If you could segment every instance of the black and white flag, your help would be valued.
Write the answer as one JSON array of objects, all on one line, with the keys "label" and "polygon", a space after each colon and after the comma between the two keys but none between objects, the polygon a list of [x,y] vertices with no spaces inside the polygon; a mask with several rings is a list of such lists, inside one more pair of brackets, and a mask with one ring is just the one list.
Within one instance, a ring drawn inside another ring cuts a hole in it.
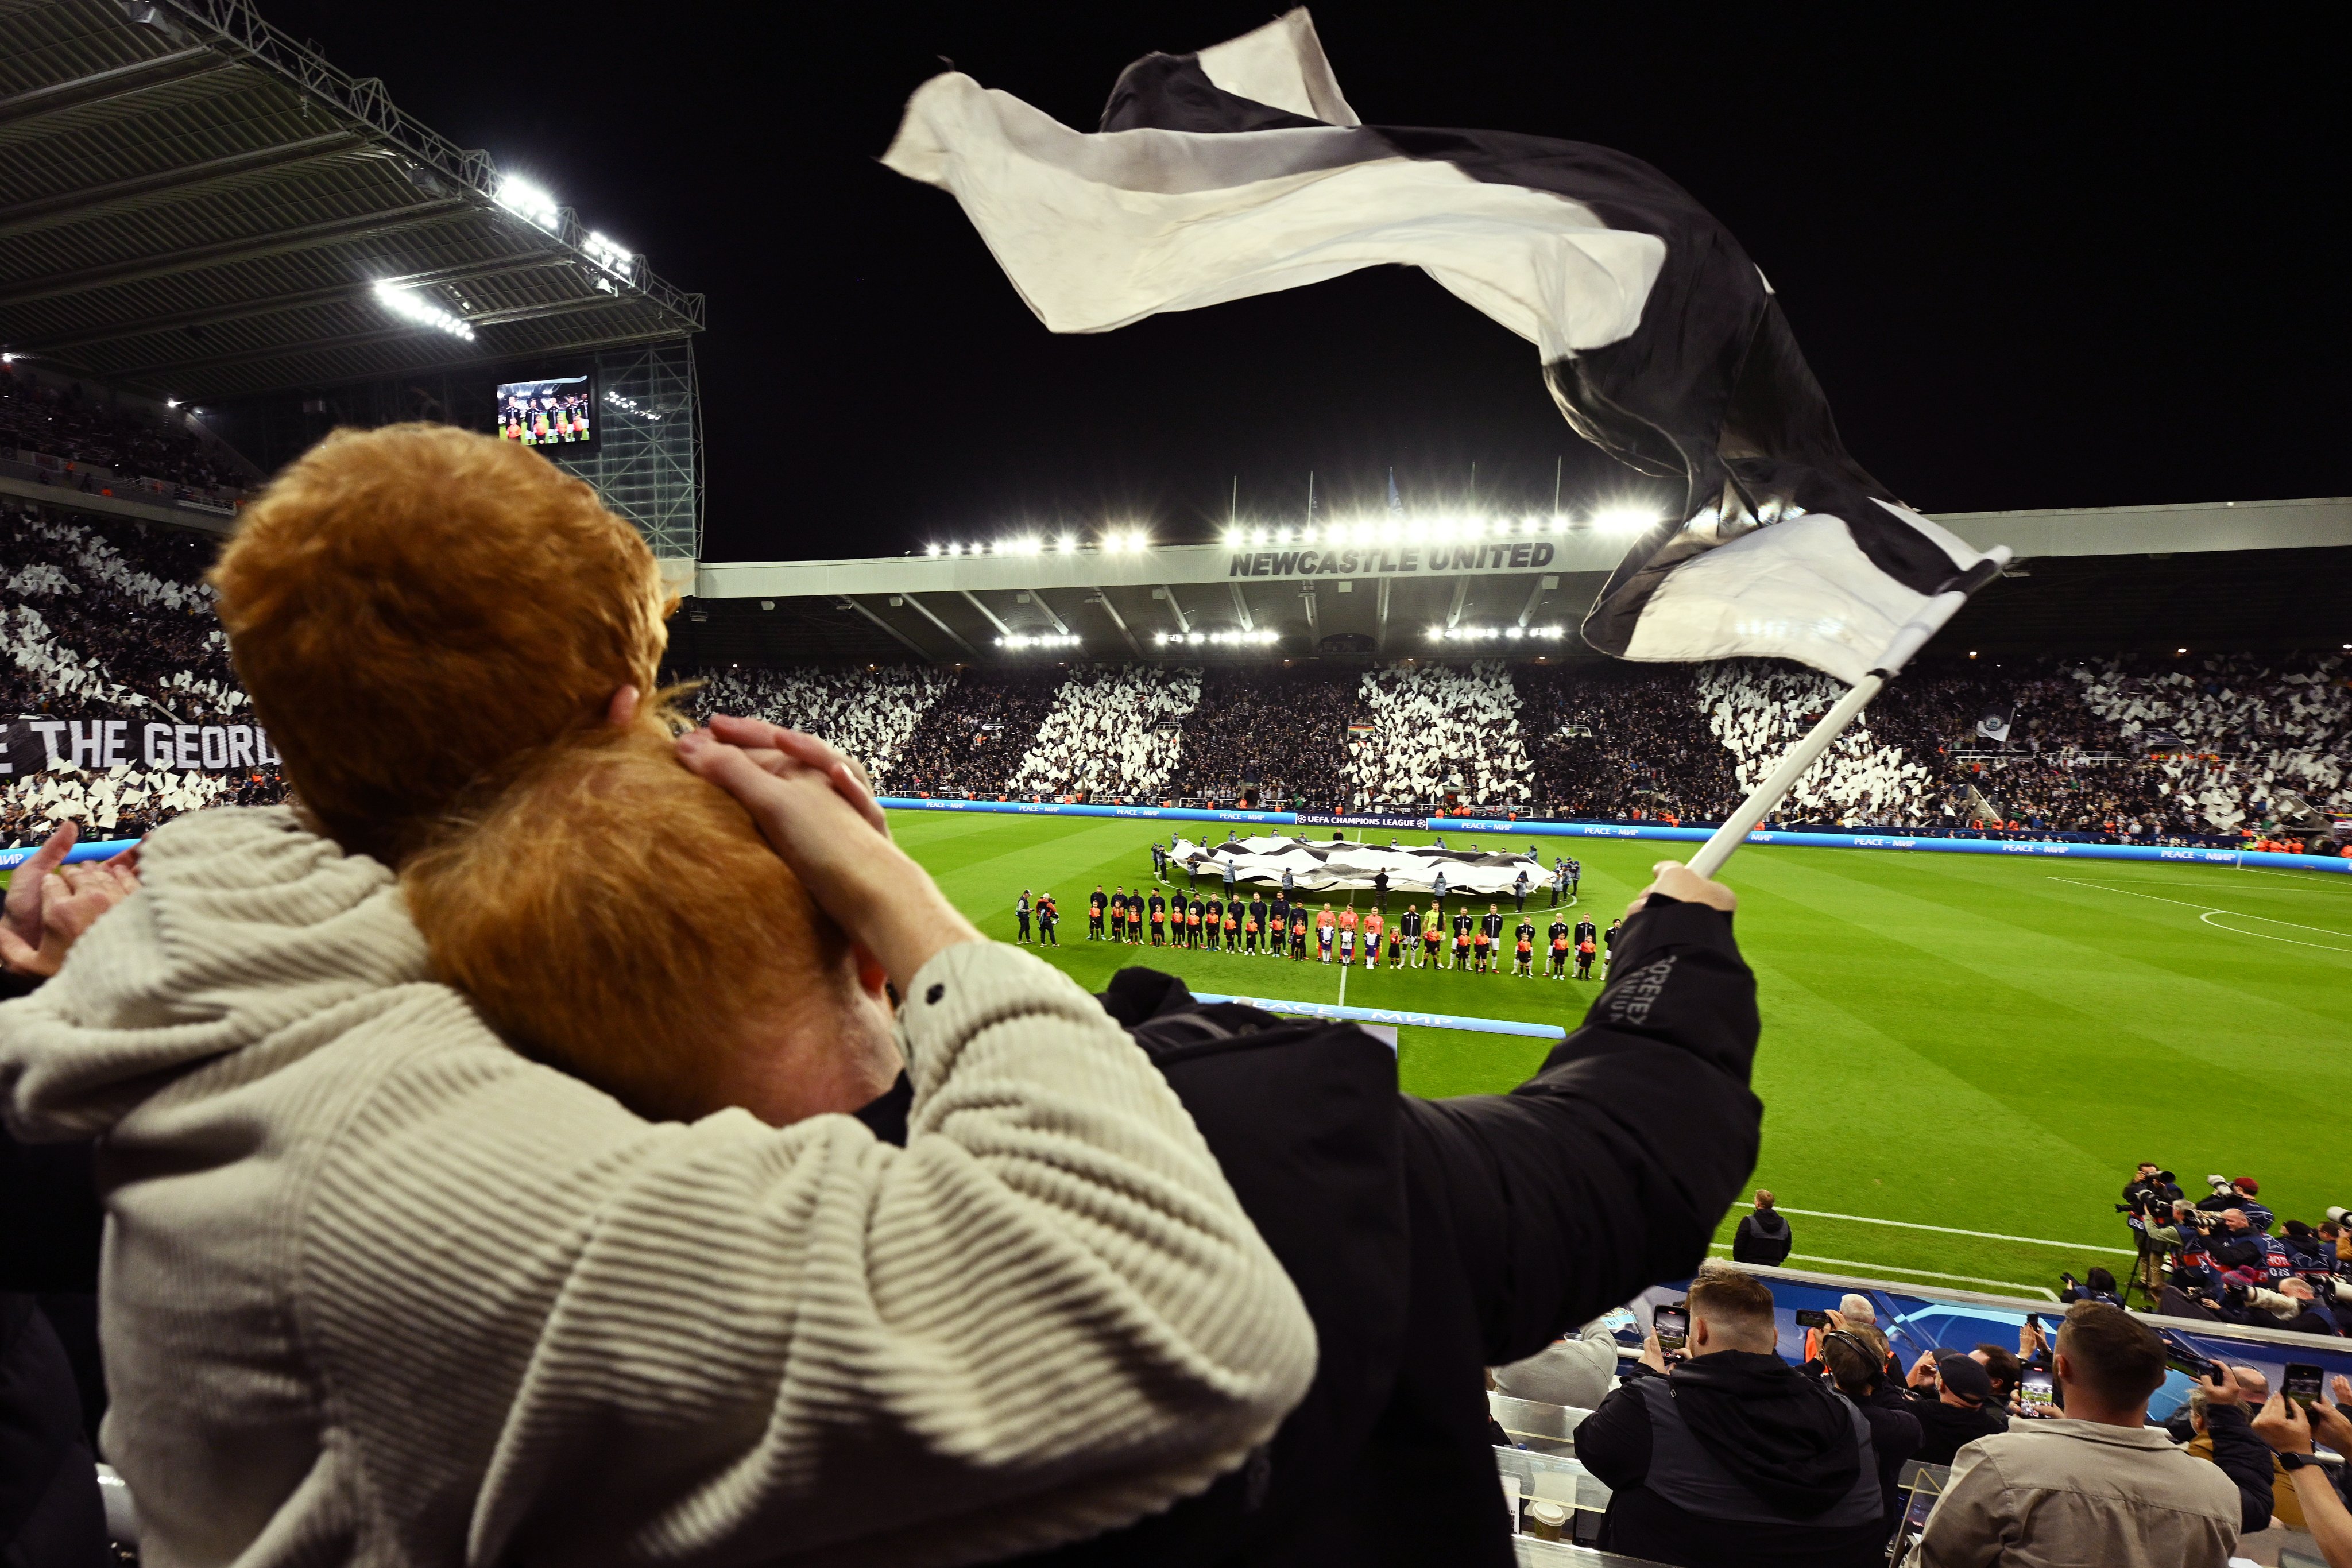
[{"label": "black and white flag", "polygon": [[1681,505],[1635,543],[1611,577],[1582,628],[1592,645],[1633,660],[1694,660],[1748,654],[1796,658],[1852,683],[1867,672],[1897,628],[1982,558],[1955,536],[1900,504],[1851,457],[1765,278],[1726,229],[1675,183],[1640,160],[1602,147],[1516,133],[1363,125],[1339,89],[1305,9],[1195,55],[1147,55],[1120,75],[1096,134],[1084,134],[959,72],[932,78],[911,99],[885,164],[954,194],[1027,304],[1055,332],[1104,332],[1148,317],[1298,287],[1381,264],[1411,265],[1538,347],[1547,383],[1571,427],[1641,473],[1683,480]]},{"label": "black and white flag", "polygon": [[2013,702],[2005,701],[1990,705],[1977,722],[1976,733],[1981,737],[2004,745],[2011,733],[2014,706]]}]

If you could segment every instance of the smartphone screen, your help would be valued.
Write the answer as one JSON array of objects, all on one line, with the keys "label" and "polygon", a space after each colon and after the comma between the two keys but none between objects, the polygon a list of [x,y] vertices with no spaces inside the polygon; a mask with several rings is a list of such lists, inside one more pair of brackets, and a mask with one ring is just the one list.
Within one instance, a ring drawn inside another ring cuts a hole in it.
[{"label": "smartphone screen", "polygon": [[1689,1312],[1686,1302],[1655,1308],[1653,1323],[1662,1349],[1669,1353],[1679,1352],[1686,1346],[1689,1325]]},{"label": "smartphone screen", "polygon": [[2056,1407],[2053,1375],[2044,1368],[2026,1371],[2019,1383],[2019,1396],[2021,1403],[2027,1407],[2045,1411],[2054,1411]]},{"label": "smartphone screen", "polygon": [[1809,1309],[1799,1309],[1794,1315],[1796,1324],[1802,1328],[1826,1328],[1829,1322],[1827,1312],[1822,1310]]},{"label": "smartphone screen", "polygon": [[2322,1400],[2324,1372],[2319,1366],[2302,1364],[2287,1364],[2284,1370],[2283,1392],[2287,1399],[2306,1406]]}]

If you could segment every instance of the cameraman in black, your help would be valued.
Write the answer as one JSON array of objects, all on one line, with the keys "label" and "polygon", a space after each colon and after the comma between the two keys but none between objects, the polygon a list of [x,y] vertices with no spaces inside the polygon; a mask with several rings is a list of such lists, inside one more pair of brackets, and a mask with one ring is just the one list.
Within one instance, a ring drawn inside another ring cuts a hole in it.
[{"label": "cameraman in black", "polygon": [[2175,1207],[2184,1197],[2172,1174],[2151,1162],[2142,1162],[2116,1207],[2134,1232],[2137,1252],[2129,1284],[2138,1286],[2152,1306],[2165,1284],[2164,1261],[2168,1248],[2179,1240],[2174,1223]]},{"label": "cameraman in black", "polygon": [[2152,1162],[2141,1162],[2134,1177],[2122,1191],[2123,1208],[2146,1209],[2150,1199],[2158,1200],[2168,1216],[2170,1204],[2185,1197],[2172,1172],[2163,1170]]}]

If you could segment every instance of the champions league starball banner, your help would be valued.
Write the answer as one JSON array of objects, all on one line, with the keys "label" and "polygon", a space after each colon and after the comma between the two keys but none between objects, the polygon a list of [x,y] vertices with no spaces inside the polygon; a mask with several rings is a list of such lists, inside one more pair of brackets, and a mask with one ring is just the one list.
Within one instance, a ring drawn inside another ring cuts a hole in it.
[{"label": "champions league starball banner", "polygon": [[147,715],[132,717],[95,716],[71,719],[38,714],[12,719],[0,733],[0,777],[20,778],[53,769],[106,770],[120,766],[143,766],[152,768],[215,772],[249,769],[279,762],[263,727],[250,724],[182,724]]}]

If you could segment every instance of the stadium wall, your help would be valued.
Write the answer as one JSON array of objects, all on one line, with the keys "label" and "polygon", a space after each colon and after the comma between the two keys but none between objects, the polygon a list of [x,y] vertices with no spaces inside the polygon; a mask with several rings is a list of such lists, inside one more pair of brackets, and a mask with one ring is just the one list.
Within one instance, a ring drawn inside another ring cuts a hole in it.
[{"label": "stadium wall", "polygon": [[[1207,821],[1270,826],[1326,826],[1439,831],[1456,831],[1570,838],[1704,841],[1711,831],[1699,828],[1439,817],[1333,814],[1181,808],[885,797],[879,802],[885,809],[995,814]],[[2215,849],[2145,847],[2136,845],[1945,838],[1910,834],[1819,832],[1757,830],[1745,841],[1763,845],[1907,851],[2049,858],[2180,862],[2236,866],[2251,862],[2260,866],[2352,873],[2352,858]]]}]

